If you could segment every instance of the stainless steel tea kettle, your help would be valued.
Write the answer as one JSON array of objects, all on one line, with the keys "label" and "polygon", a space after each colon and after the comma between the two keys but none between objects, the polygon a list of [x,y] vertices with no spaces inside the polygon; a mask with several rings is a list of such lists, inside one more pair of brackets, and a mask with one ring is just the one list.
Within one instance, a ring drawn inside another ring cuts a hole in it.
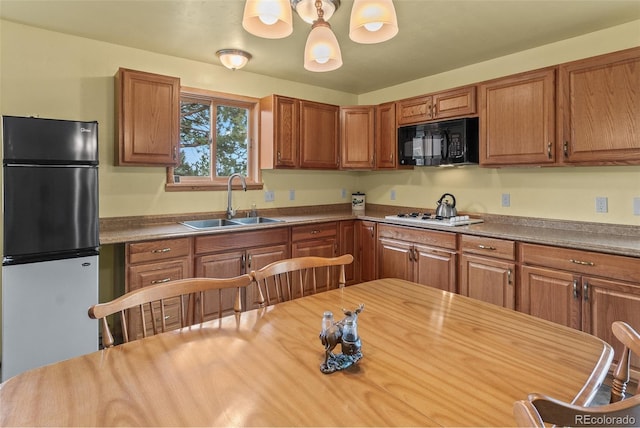
[{"label": "stainless steel tea kettle", "polygon": [[[444,193],[437,202],[438,205],[436,209],[436,218],[440,217],[443,218],[448,218],[456,216],[457,214],[455,197],[452,194]],[[452,205],[449,204],[449,201],[443,199],[447,196],[450,196],[452,200]]]}]

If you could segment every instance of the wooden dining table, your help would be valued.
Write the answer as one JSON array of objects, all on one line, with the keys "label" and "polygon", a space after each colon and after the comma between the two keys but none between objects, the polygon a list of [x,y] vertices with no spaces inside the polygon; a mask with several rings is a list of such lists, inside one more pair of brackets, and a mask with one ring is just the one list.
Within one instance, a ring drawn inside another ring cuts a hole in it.
[{"label": "wooden dining table", "polygon": [[[400,279],[382,279],[337,289],[138,340],[25,372],[0,384],[0,426],[514,426],[512,411],[514,402],[536,392],[581,405],[589,403],[608,370],[612,357],[612,347],[594,336],[518,312]],[[340,320],[343,308],[353,309],[361,303],[365,306],[358,319],[363,358],[347,369],[326,375],[319,370],[325,354],[319,338],[323,312],[330,311]]]}]

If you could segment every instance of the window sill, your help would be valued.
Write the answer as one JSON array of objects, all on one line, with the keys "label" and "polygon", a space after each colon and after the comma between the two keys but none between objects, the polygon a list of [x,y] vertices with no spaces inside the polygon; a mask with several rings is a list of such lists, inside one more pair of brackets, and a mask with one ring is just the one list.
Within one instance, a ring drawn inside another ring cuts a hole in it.
[{"label": "window sill", "polygon": [[[170,192],[195,191],[227,191],[227,184],[208,184],[186,183],[167,183],[165,186],[165,191]],[[263,183],[247,183],[247,190],[263,190]],[[232,186],[232,190],[241,190],[242,186],[239,184],[234,182]]]}]

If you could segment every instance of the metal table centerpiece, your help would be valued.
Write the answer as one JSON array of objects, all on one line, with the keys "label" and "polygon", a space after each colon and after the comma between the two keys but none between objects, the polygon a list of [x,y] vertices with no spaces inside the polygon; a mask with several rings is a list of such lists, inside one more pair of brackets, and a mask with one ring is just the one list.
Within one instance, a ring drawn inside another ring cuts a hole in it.
[{"label": "metal table centerpiece", "polygon": [[[364,304],[360,304],[354,311],[342,309],[345,316],[341,321],[334,322],[332,313],[328,311],[324,313],[322,323],[322,330],[320,334],[320,338],[321,342],[325,348],[325,360],[320,366],[320,370],[326,374],[345,369],[354,364],[362,358],[361,343],[357,328],[357,319],[359,314],[364,308]],[[333,350],[340,342],[342,353],[334,355]]]}]

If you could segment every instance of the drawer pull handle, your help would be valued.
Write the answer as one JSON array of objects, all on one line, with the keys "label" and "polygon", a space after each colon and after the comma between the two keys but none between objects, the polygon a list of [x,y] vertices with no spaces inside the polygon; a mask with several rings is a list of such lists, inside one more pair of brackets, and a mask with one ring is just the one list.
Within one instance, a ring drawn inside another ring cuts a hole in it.
[{"label": "drawer pull handle", "polygon": [[477,248],[489,250],[493,251],[496,250],[496,247],[479,244]]},{"label": "drawer pull handle", "polygon": [[153,280],[152,279],[151,284],[157,284],[169,282],[172,279],[169,277],[167,278],[166,278],[158,280]]},{"label": "drawer pull handle", "polygon": [[151,250],[152,253],[164,253],[172,251],[170,247],[166,247],[168,248],[156,249]]},{"label": "drawer pull handle", "polygon": [[594,266],[595,264],[593,262],[583,261],[573,259],[569,259],[570,262],[576,264],[587,266]]},{"label": "drawer pull handle", "polygon": [[313,234],[317,234],[320,233],[320,230],[313,230],[309,233]]}]

